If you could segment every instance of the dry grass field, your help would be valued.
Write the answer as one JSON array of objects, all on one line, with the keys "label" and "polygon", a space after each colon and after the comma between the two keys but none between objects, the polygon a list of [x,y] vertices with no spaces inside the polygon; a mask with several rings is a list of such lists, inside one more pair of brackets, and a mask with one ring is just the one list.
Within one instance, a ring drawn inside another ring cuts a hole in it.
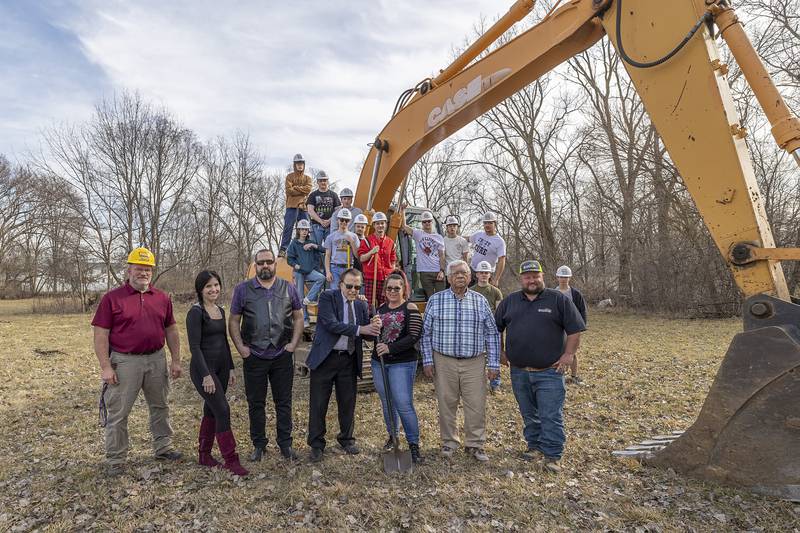
[{"label": "dry grass field", "polygon": [[[547,474],[521,459],[520,419],[504,368],[504,390],[489,399],[489,465],[479,465],[461,452],[449,461],[439,457],[435,400],[432,385],[420,376],[415,393],[427,463],[406,477],[388,477],[383,473],[378,450],[385,437],[377,396],[358,395],[356,435],[364,452],[355,458],[330,452],[322,464],[309,465],[304,441],[307,421],[307,382],[298,379],[294,391],[295,444],[304,459],[295,466],[282,461],[273,442],[261,464],[245,464],[253,473],[244,480],[194,464],[200,404],[188,377],[175,381],[171,397],[175,443],[188,457],[183,463],[166,465],[151,460],[145,406],[141,398],[130,419],[132,447],[127,474],[110,481],[102,476],[102,430],[97,426],[98,370],[91,348],[89,315],[26,315],[25,303],[0,303],[0,531],[48,530],[183,531],[250,531],[274,528],[441,531],[481,530],[564,531],[587,530],[640,531],[792,531],[800,527],[800,506],[767,499],[740,491],[708,485],[611,457],[611,451],[653,435],[687,427],[695,417],[731,337],[740,328],[737,320],[683,320],[594,313],[580,353],[587,386],[569,388],[565,415],[569,440],[561,474]],[[229,393],[241,455],[248,454],[246,405],[240,378]],[[332,408],[329,428],[337,429]],[[269,417],[270,433],[274,436],[274,420]]]}]

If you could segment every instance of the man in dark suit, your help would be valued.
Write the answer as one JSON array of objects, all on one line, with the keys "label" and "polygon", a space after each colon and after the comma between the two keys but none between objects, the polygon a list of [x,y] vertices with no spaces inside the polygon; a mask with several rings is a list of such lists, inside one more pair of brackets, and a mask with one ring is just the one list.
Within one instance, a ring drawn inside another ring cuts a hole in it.
[{"label": "man in dark suit", "polygon": [[316,330],[313,345],[306,362],[310,372],[309,425],[307,441],[311,449],[311,462],[322,461],[325,444],[326,416],[332,391],[335,385],[340,430],[336,440],[346,453],[352,455],[360,453],[353,436],[357,377],[361,377],[362,359],[362,340],[374,338],[380,333],[380,319],[375,316],[371,322],[367,303],[357,298],[363,283],[361,272],[351,268],[343,273],[338,288],[324,291],[319,299]]}]

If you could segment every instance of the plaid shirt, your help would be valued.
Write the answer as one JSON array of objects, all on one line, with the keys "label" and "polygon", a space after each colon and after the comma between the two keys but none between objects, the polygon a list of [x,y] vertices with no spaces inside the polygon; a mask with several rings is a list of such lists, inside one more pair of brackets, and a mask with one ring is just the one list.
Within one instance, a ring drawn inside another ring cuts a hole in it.
[{"label": "plaid shirt", "polygon": [[492,370],[499,370],[500,337],[493,314],[486,299],[478,293],[468,289],[463,299],[458,299],[450,288],[432,295],[425,308],[421,348],[424,366],[433,365],[433,351],[457,358],[469,358],[488,353],[488,367]]}]

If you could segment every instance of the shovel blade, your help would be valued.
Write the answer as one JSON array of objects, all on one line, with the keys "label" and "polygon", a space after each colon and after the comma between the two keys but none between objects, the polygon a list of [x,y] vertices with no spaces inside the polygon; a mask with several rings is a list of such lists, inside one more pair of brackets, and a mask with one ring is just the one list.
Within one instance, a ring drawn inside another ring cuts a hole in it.
[{"label": "shovel blade", "polygon": [[384,454],[383,459],[385,473],[391,473],[398,472],[402,473],[409,472],[413,469],[413,463],[410,451],[395,449]]}]

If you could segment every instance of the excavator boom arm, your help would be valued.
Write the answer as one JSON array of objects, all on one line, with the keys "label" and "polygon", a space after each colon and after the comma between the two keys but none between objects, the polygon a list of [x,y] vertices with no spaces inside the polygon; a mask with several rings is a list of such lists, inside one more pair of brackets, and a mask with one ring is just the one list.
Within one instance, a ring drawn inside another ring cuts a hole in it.
[{"label": "excavator boom arm", "polygon": [[[587,49],[607,34],[619,53],[649,115],[719,249],[745,296],[744,331],[734,338],[696,422],[683,435],[660,451],[646,454],[648,464],[672,468],[695,477],[748,487],[755,491],[800,500],[800,425],[795,406],[800,387],[800,307],[791,303],[779,260],[800,256],[800,250],[776,250],[744,138],[747,132],[737,117],[726,78],[727,67],[721,63],[710,23],[713,19],[766,112],[777,144],[800,160],[800,123],[788,110],[726,0],[568,0],[539,23],[470,65],[481,46],[472,46],[438,76],[424,81],[399,100],[395,114],[375,140],[360,176],[356,198],[358,207],[388,212],[395,193],[403,185],[412,166],[432,147],[561,63]],[[519,19],[534,2],[519,0],[479,43],[492,43],[507,22]],[[400,214],[393,214],[391,229],[400,227]]]}]

